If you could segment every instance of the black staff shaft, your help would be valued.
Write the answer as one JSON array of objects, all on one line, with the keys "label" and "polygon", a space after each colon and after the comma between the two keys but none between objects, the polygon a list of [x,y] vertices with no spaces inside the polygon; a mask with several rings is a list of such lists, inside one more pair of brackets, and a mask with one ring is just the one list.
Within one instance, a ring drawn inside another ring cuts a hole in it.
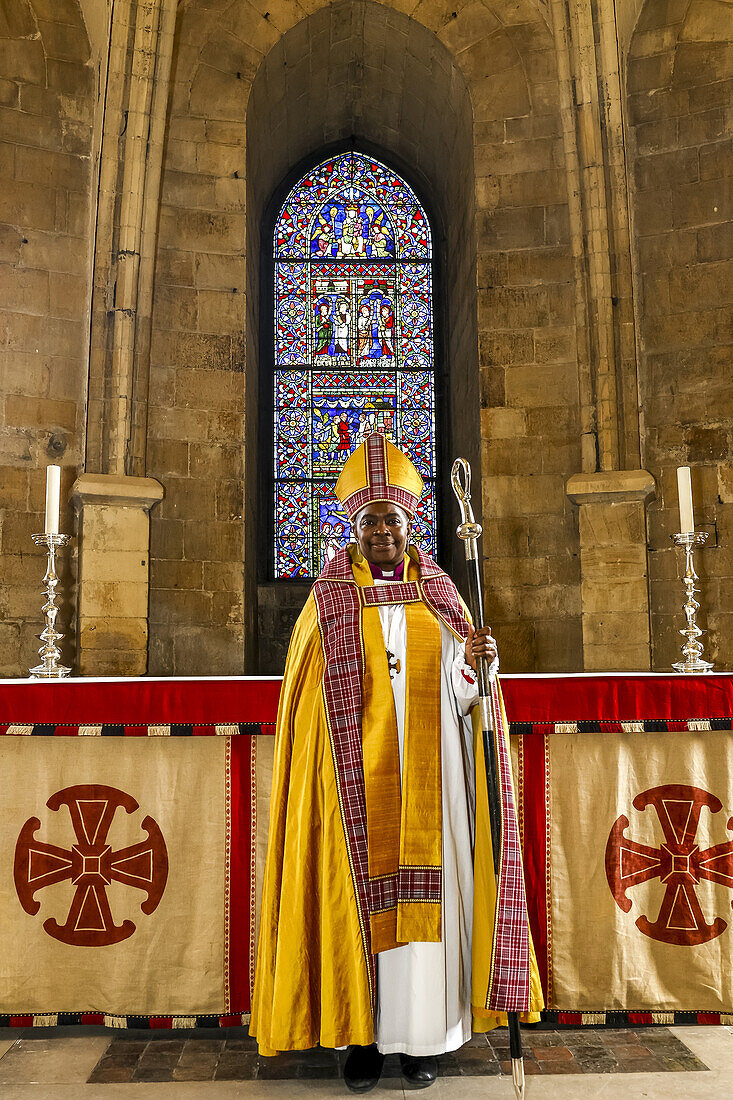
[{"label": "black staff shaft", "polygon": [[[502,833],[501,797],[495,741],[495,726],[488,660],[480,655],[476,660],[485,768],[494,868],[498,896]],[[478,539],[482,532],[481,526],[475,522],[470,502],[470,467],[464,459],[456,459],[451,475],[454,491],[460,504],[463,521],[456,532],[465,545],[469,601],[475,629],[480,630],[484,625],[481,567],[478,551]],[[518,1013],[507,1012],[514,1086],[518,1097],[524,1097],[524,1076],[521,1033]],[[461,480],[461,472],[466,480],[464,485]]]},{"label": "black staff shaft", "polygon": [[[499,857],[501,849],[501,810],[497,766],[496,753],[492,727],[485,720],[486,714],[491,715],[491,691],[489,673],[489,664],[486,658],[482,656],[476,658],[479,693],[481,700],[488,700],[489,706],[482,706],[482,732],[493,856],[495,877],[498,885],[499,869]],[[481,596],[480,565],[477,558],[467,560],[469,598],[475,630],[484,627],[483,604]]]},{"label": "black staff shaft", "polygon": [[[483,719],[482,733],[495,878],[498,886],[499,878],[499,862],[501,850],[501,807],[494,730]],[[480,563],[477,557],[467,561],[469,600],[476,631],[484,626],[483,601],[481,595]],[[491,690],[488,659],[482,656],[476,659],[479,692],[481,699],[489,703],[489,707],[482,707],[482,716],[491,712]],[[510,1054],[512,1059],[522,1058],[522,1044],[518,1014],[511,1011],[508,1015],[508,1024],[510,1043]]]}]

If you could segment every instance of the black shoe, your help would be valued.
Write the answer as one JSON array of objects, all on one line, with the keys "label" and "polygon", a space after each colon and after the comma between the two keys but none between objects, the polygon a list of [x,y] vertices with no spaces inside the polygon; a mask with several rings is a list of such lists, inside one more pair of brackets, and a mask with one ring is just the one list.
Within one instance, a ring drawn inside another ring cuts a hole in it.
[{"label": "black shoe", "polygon": [[425,1088],[429,1086],[437,1079],[437,1056],[413,1057],[400,1053],[400,1059],[403,1077],[415,1088]]},{"label": "black shoe", "polygon": [[353,1092],[366,1092],[374,1088],[379,1080],[382,1070],[385,1056],[379,1052],[375,1043],[368,1046],[351,1046],[344,1066],[344,1078],[346,1086]]}]

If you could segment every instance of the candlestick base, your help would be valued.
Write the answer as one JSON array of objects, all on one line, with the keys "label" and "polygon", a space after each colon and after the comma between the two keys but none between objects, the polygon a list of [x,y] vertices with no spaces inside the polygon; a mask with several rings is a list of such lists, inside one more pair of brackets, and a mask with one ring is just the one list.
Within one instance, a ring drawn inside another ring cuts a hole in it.
[{"label": "candlestick base", "polygon": [[702,674],[710,672],[714,667],[714,663],[705,661],[698,658],[693,657],[693,659],[679,662],[673,662],[672,667],[675,671],[682,673]]},{"label": "candlestick base", "polygon": [[58,581],[56,570],[56,550],[69,542],[70,537],[66,535],[39,533],[31,536],[36,545],[44,545],[47,549],[47,566],[44,578],[44,590],[47,600],[42,609],[46,625],[39,637],[43,644],[39,651],[41,662],[29,671],[30,677],[36,679],[52,679],[63,678],[71,674],[71,668],[60,664],[60,652],[57,643],[63,639],[63,634],[54,629],[58,610],[56,603],[56,588]]},{"label": "candlestick base", "polygon": [[698,578],[694,568],[693,548],[703,546],[708,537],[707,532],[692,532],[674,533],[671,537],[675,544],[685,549],[685,572],[683,577],[686,599],[683,609],[687,626],[679,631],[687,641],[681,648],[685,660],[674,663],[672,667],[677,672],[689,674],[700,674],[710,672],[715,664],[702,659],[703,645],[698,639],[705,633],[696,625],[696,613],[700,606],[693,596],[699,590],[694,586]]}]

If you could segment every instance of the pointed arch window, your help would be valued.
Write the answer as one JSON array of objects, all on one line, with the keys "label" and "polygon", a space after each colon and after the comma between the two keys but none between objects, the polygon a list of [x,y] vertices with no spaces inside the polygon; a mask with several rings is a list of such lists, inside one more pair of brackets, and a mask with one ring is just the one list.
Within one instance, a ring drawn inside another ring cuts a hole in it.
[{"label": "pointed arch window", "polygon": [[376,159],[353,151],[324,160],[296,182],[279,211],[274,229],[274,575],[279,580],[317,576],[326,559],[348,540],[351,527],[332,491],[345,459],[372,430],[380,430],[409,455],[424,479],[425,487],[413,527],[413,542],[435,554],[436,505],[435,498],[436,457],[432,234],[426,213],[407,182]]}]

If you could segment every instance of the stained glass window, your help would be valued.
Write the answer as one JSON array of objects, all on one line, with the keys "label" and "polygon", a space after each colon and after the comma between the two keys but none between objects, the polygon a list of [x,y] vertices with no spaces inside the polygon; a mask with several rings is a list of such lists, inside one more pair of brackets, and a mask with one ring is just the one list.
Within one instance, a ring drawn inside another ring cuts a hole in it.
[{"label": "stained glass window", "polygon": [[326,159],[299,180],[280,209],[274,230],[275,307],[274,448],[274,538],[275,576],[281,580],[317,576],[326,560],[350,538],[350,523],[332,491],[346,457],[374,430],[381,431],[409,455],[426,483],[413,526],[413,541],[430,553],[435,553],[435,478],[436,460],[431,231],[425,212],[407,183],[379,161],[355,152]]}]

